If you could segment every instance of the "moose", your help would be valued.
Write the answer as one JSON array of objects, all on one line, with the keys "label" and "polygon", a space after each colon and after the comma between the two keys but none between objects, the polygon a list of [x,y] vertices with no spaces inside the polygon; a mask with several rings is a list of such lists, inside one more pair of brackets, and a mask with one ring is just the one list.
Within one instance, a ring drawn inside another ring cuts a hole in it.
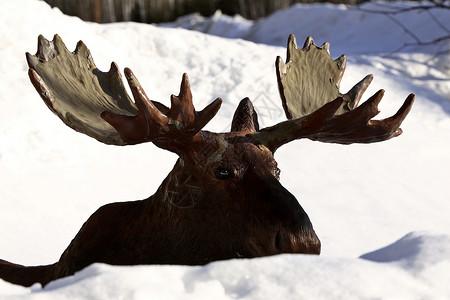
[{"label": "moose", "polygon": [[329,42],[317,47],[312,38],[308,37],[302,48],[298,48],[294,34],[288,38],[286,62],[278,56],[276,60],[276,74],[281,101],[287,120],[270,127],[259,129],[257,113],[248,97],[241,100],[233,116],[230,133],[214,133],[202,129],[219,111],[222,101],[219,97],[200,111],[195,110],[187,74],[183,74],[179,94],[170,98],[170,107],[149,99],[131,70],[126,68],[124,73],[134,99],[128,96],[117,65],[113,62],[108,73],[98,70],[87,47],[80,40],[73,53],[68,50],[57,34],[51,42],[41,35],[38,39],[38,49],[36,55],[26,54],[31,82],[49,109],[71,128],[109,145],[131,145],[150,141],[160,148],[176,153],[179,157],[172,170],[153,195],[144,200],[108,204],[101,207],[89,217],[56,263],[42,266],[24,266],[0,260],[0,279],[28,287],[37,282],[45,285],[56,279],[71,275],[95,262],[117,265],[164,264],[203,265],[213,261],[237,258],[250,258],[287,253],[320,254],[321,245],[308,216],[294,196],[280,184],[278,167],[273,155],[279,147],[296,139],[306,138],[316,141],[344,144],[380,142],[402,134],[400,125],[411,109],[415,96],[411,93],[395,115],[382,120],[374,120],[384,91],[380,90],[358,107],[362,95],[374,77],[369,74],[346,93],[340,93],[339,88],[346,65],[345,54],[334,60],[330,57]]}]

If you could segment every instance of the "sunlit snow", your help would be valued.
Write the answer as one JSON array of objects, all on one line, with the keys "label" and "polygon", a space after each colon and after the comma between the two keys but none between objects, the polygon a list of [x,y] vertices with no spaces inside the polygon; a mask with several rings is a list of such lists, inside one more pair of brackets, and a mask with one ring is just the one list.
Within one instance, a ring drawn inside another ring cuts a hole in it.
[{"label": "sunlit snow", "polygon": [[[70,277],[52,282],[43,289],[38,284],[26,289],[0,280],[0,299],[340,299],[450,298],[450,76],[449,40],[430,45],[409,45],[415,41],[388,16],[361,10],[386,8],[387,3],[371,3],[359,8],[321,4],[297,5],[255,22],[216,13],[211,19],[193,15],[180,20],[177,25],[210,33],[174,28],[174,24],[154,25],[130,23],[99,25],[64,15],[41,0],[0,0],[0,258],[24,265],[50,264],[56,261],[87,218],[100,206],[109,202],[142,199],[152,195],[176,161],[175,155],[149,144],[126,147],[107,146],[71,130],[47,109],[29,81],[24,52],[35,53],[38,34],[42,34],[50,40],[57,32],[71,51],[81,38],[91,51],[97,66],[106,72],[113,60],[122,68],[130,67],[139,79],[150,98],[167,103],[171,94],[177,94],[182,73],[189,73],[196,107],[201,108],[219,96],[224,100],[221,110],[207,126],[208,131],[229,131],[233,111],[242,98],[249,97],[257,108],[262,128],[285,120],[277,88],[274,64],[276,56],[286,57],[285,43],[289,34],[294,33],[300,46],[309,34],[320,45],[329,40],[333,58],[347,53],[348,65],[340,88],[344,92],[369,73],[374,74],[374,79],[363,100],[380,89],[386,90],[378,119],[395,113],[409,93],[416,93],[416,103],[402,126],[404,134],[393,140],[377,144],[344,146],[301,140],[290,143],[277,151],[282,184],[295,195],[309,215],[322,242],[322,256],[284,255],[247,260],[222,261],[199,267],[175,266],[114,266],[95,264]],[[450,13],[448,9],[433,9],[394,16],[425,43],[450,33]],[[391,4],[403,7],[418,5],[412,2]]]}]

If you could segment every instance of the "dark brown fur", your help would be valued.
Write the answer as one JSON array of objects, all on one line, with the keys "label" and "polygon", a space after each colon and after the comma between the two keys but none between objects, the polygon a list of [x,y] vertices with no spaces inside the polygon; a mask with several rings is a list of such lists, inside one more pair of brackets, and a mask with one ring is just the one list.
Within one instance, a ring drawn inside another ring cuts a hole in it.
[{"label": "dark brown fur", "polygon": [[98,209],[86,222],[64,252],[58,262],[49,266],[27,267],[0,261],[0,277],[11,282],[27,286],[39,282],[44,285],[55,279],[71,275],[94,262],[100,262],[115,265],[156,264],[174,264],[201,265],[214,261],[235,258],[248,258],[285,253],[320,253],[320,242],[315,233],[308,217],[294,196],[279,183],[277,164],[271,151],[263,146],[255,145],[245,137],[253,123],[254,114],[253,109],[251,117],[235,117],[234,127],[237,131],[226,134],[219,134],[202,131],[199,135],[201,142],[195,143],[179,159],[170,173],[155,194],[146,200],[108,204]]}]

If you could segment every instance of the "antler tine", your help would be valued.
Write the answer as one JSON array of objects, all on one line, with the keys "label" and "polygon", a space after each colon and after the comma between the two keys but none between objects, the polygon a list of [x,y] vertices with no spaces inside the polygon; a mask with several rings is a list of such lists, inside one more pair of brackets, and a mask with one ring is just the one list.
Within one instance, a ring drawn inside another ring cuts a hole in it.
[{"label": "antler tine", "polygon": [[171,107],[168,113],[168,115],[171,119],[187,123],[193,123],[194,119],[194,107],[192,99],[192,93],[191,91],[188,77],[186,73],[182,74],[182,79],[180,87],[180,91],[178,96],[171,95]]},{"label": "antler tine", "polygon": [[[127,144],[135,144],[150,141],[156,137],[168,131],[168,117],[159,111],[148,97],[137,79],[129,68],[124,69],[125,76],[132,92],[138,112],[135,116],[130,116],[118,114],[106,111],[102,112],[100,116],[112,126],[116,129],[119,134],[121,139]],[[155,129],[150,132],[150,128]]]},{"label": "antler tine", "polygon": [[[145,142],[153,142],[159,139],[172,139],[178,142],[174,144],[181,144],[187,142],[207,124],[215,115],[221,106],[222,100],[218,98],[210,104],[203,110],[199,112],[195,111],[192,99],[192,95],[187,74],[183,74],[179,96],[171,95],[171,106],[166,114],[162,113],[151,100],[149,100],[141,86],[131,70],[127,68],[125,71],[126,78],[135,99],[138,112],[135,116],[125,116],[105,111],[100,116],[115,128],[124,142],[128,144],[135,144]],[[165,145],[164,148],[171,148],[172,143],[158,143],[158,145]],[[167,149],[176,152],[180,149]]]},{"label": "antler tine", "polygon": [[359,103],[360,100],[365,92],[372,81],[373,79],[373,75],[369,74],[359,82],[351,89],[345,94],[343,95],[344,99],[347,103],[348,108],[351,110],[357,107]]},{"label": "antler tine", "polygon": [[167,113],[167,116],[172,120],[180,122],[185,125],[190,124],[186,127],[186,131],[193,133],[195,133],[202,129],[215,115],[220,108],[222,101],[220,97],[215,100],[201,111],[196,113],[193,103],[191,90],[189,80],[187,73],[183,73],[180,89],[179,96],[171,95],[171,107]]},{"label": "antler tine", "polygon": [[402,133],[400,126],[402,122],[410,111],[412,107],[415,98],[415,94],[410,94],[404,102],[396,114],[391,117],[381,120],[370,120],[379,113],[378,105],[384,94],[384,90],[380,90],[360,106],[353,110],[347,113],[333,117],[322,130],[318,135],[310,135],[310,139],[324,142],[345,144],[358,143],[370,143],[383,141],[397,136]]},{"label": "antler tine", "polygon": [[382,141],[390,139],[399,136],[403,132],[400,126],[403,121],[406,117],[410,111],[414,102],[415,98],[415,94],[410,94],[395,115],[392,116],[383,120],[370,120],[365,130],[361,131],[360,136],[357,141],[351,137],[349,139],[349,143],[359,142],[360,143],[369,143]]},{"label": "antler tine", "polygon": [[392,126],[399,127],[403,121],[409,113],[411,109],[415,99],[415,94],[411,93],[412,94],[409,94],[407,98],[395,115],[389,118],[385,119],[385,123],[386,122],[392,125]]}]

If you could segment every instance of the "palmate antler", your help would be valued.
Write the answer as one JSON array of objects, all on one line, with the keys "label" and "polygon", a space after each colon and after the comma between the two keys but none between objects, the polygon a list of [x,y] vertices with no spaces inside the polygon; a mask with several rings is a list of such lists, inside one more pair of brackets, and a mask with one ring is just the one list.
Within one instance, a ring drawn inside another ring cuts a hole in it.
[{"label": "palmate antler", "polygon": [[187,75],[183,74],[179,96],[171,95],[171,109],[160,103],[149,99],[130,69],[125,69],[125,75],[133,95],[135,103],[130,100],[123,85],[121,76],[115,63],[111,63],[111,69],[106,73],[99,71],[96,67],[88,49],[80,40],[73,54],[67,49],[59,36],[55,35],[53,41],[49,41],[40,35],[38,39],[38,50],[36,55],[26,54],[29,67],[29,74],[31,81],[44,101],[51,110],[61,118],[65,124],[77,131],[84,133],[106,144],[121,145],[135,144],[145,142],[153,142],[166,149],[178,152],[178,143],[187,142],[211,120],[220,108],[222,100],[218,98],[209,105],[202,111],[196,113],[192,100],[192,95]]},{"label": "palmate antler", "polygon": [[[67,50],[59,36],[55,35],[52,42],[40,36],[38,40],[38,51],[34,56],[27,53],[30,79],[42,98],[51,110],[56,114],[70,127],[107,144],[122,145],[152,142],[158,146],[180,154],[185,144],[190,143],[197,134],[216,114],[222,102],[219,97],[202,111],[196,112],[194,108],[187,75],[183,75],[179,96],[172,95],[170,108],[148,98],[130,69],[125,69],[125,75],[135,99],[134,104],[126,93],[117,65],[113,62],[107,74],[97,69],[86,46],[80,41],[73,53]],[[396,115],[384,120],[371,120],[379,112],[377,106],[383,96],[384,90],[379,91],[363,104],[357,108],[358,103],[374,76],[368,75],[345,94],[339,93],[339,86],[346,64],[345,55],[333,61],[330,56],[328,43],[318,48],[309,36],[302,50],[298,48],[294,36],[290,35],[288,42],[286,64],[278,57],[276,61],[277,78],[283,107],[289,120],[261,130],[253,125],[254,129],[245,133],[250,142],[266,145],[273,153],[282,145],[296,139],[307,138],[320,141],[345,144],[356,143],[368,143],[381,141],[397,136],[402,132],[399,126],[410,110],[415,96],[410,94]],[[243,127],[236,124],[235,128]]]},{"label": "palmate antler", "polygon": [[382,120],[371,120],[379,113],[378,105],[384,94],[384,90],[380,90],[360,106],[357,106],[363,94],[373,79],[373,75],[368,75],[358,83],[346,94],[340,94],[339,87],[346,65],[346,56],[344,55],[333,61],[329,52],[329,42],[318,48],[311,37],[306,38],[303,49],[298,48],[295,36],[290,34],[287,45],[287,59],[284,63],[280,56],[276,59],[276,70],[278,85],[283,107],[286,115],[289,120],[268,128],[263,129],[252,136],[255,141],[267,145],[273,152],[280,146],[293,140],[301,138],[307,138],[318,141],[343,144],[380,142],[402,134],[400,125],[410,111],[416,95],[410,94],[396,114],[389,118]]}]

